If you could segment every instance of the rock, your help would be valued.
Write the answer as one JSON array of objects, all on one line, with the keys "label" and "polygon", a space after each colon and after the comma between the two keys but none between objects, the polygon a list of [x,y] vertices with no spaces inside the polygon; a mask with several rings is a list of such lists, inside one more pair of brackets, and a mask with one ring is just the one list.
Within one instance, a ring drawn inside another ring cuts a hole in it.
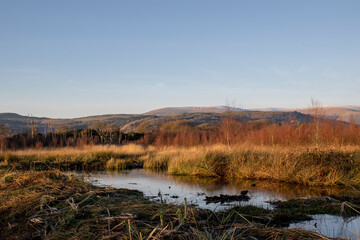
[{"label": "rock", "polygon": [[246,194],[244,195],[226,195],[220,194],[220,196],[206,196],[205,200],[206,202],[206,204],[213,203],[222,203],[226,202],[241,201],[247,201],[250,199]]},{"label": "rock", "polygon": [[243,190],[242,192],[241,190],[241,195],[243,195],[243,196],[247,195],[248,191],[249,190]]}]

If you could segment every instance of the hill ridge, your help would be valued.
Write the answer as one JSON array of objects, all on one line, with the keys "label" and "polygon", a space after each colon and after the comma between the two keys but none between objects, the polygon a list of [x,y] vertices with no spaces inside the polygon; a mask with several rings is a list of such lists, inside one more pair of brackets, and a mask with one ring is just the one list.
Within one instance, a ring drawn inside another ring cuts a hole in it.
[{"label": "hill ridge", "polygon": [[[143,126],[147,124],[152,129],[157,127],[164,122],[180,120],[189,121],[197,125],[207,123],[214,124],[220,121],[223,113],[229,111],[229,107],[224,106],[194,107],[189,106],[185,107],[169,107],[157,109],[141,114],[106,114],[72,118],[59,118],[31,117],[39,132],[43,132],[50,127],[54,129],[61,126],[65,125],[72,129],[82,129],[87,128],[97,121],[103,121],[108,124],[114,124],[125,132],[136,131],[139,126]],[[311,114],[311,108],[299,108],[295,109],[281,108],[262,108],[252,109],[230,108],[232,112],[236,113],[241,121],[254,121],[264,119],[273,122],[279,122],[288,120],[291,114],[296,116],[296,120],[301,121],[308,119]],[[352,120],[356,123],[360,125],[360,106],[348,105],[344,106],[323,106],[325,116],[333,120],[340,120],[348,122]],[[27,131],[28,123],[28,116],[24,116],[19,114],[6,112],[7,113],[0,113],[0,123],[6,125],[15,133],[19,133]]]}]

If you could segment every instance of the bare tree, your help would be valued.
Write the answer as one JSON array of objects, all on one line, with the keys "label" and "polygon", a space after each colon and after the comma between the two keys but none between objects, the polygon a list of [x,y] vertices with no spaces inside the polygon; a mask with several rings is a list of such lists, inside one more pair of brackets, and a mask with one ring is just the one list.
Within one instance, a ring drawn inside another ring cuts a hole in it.
[{"label": "bare tree", "polygon": [[5,125],[0,123],[0,150],[2,151],[6,149],[7,142],[7,138],[9,135],[11,131],[10,131],[9,127]]},{"label": "bare tree", "polygon": [[36,132],[37,132],[37,128],[35,124],[34,119],[32,115],[33,114],[28,114],[28,128],[29,134],[31,137],[33,139]]},{"label": "bare tree", "polygon": [[101,121],[99,121],[95,123],[90,126],[90,128],[95,130],[98,134],[100,137],[100,142],[102,143],[104,142],[104,138],[107,130],[107,126],[108,126],[105,122]]},{"label": "bare tree", "polygon": [[53,130],[54,130],[51,124],[52,123],[48,123],[48,125],[44,127],[44,134],[46,139],[47,135],[50,135],[50,137],[52,132],[53,134]]},{"label": "bare tree", "polygon": [[110,124],[108,125],[107,125],[106,129],[109,133],[110,141],[111,145],[113,142],[113,134],[120,129],[119,128],[116,124]]},{"label": "bare tree", "polygon": [[8,126],[0,123],[0,135],[4,136],[8,136],[10,134],[10,130]]},{"label": "bare tree", "polygon": [[324,110],[322,104],[318,100],[311,98],[311,115],[313,116],[315,128],[315,134],[314,138],[316,147],[318,147],[319,143],[320,127],[320,122],[322,117],[323,119],[324,115]]},{"label": "bare tree", "polygon": [[227,101],[226,104],[227,111],[225,112],[221,122],[220,124],[220,128],[222,131],[227,145],[229,150],[231,147],[231,143],[236,135],[236,132],[238,128],[239,124],[238,120],[236,118],[234,111],[236,109],[236,105],[234,100],[230,101]]},{"label": "bare tree", "polygon": [[64,141],[65,141],[67,132],[71,131],[70,130],[70,128],[66,125],[62,125],[58,127],[57,127],[55,131],[55,133],[61,135],[62,133],[63,137]]}]

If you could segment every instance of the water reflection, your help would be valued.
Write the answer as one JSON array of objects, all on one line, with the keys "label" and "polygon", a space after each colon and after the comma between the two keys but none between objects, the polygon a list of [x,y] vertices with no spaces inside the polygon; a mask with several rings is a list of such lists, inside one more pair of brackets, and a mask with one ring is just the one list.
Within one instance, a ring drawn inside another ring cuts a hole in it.
[{"label": "water reflection", "polygon": [[[351,189],[337,188],[319,188],[264,181],[241,181],[234,183],[226,183],[210,178],[200,178],[185,176],[179,176],[169,175],[164,172],[158,172],[142,169],[136,169],[131,171],[123,172],[106,171],[102,172],[92,172],[89,176],[89,180],[93,180],[95,185],[105,185],[120,188],[124,188],[135,189],[141,191],[147,196],[159,202],[161,198],[168,203],[173,203],[180,204],[184,202],[184,197],[190,203],[200,207],[212,210],[219,210],[239,204],[244,205],[253,205],[271,209],[273,207],[265,201],[274,200],[284,200],[304,196],[324,196],[332,194],[347,194],[351,193]],[[205,196],[217,196],[221,194],[235,195],[239,195],[242,190],[249,190],[248,196],[251,198],[248,202],[227,203],[223,204],[215,203],[206,204],[205,200]]]},{"label": "water reflection", "polygon": [[[125,188],[138,190],[142,192],[151,199],[158,201],[163,201],[168,203],[183,204],[186,197],[188,203],[195,205],[199,207],[217,211],[231,207],[235,205],[253,205],[270,209],[274,206],[266,202],[270,200],[286,200],[299,197],[308,196],[349,195],[356,194],[352,189],[331,187],[331,188],[307,187],[283,183],[264,181],[241,181],[233,183],[226,183],[210,178],[200,178],[185,176],[177,176],[169,175],[164,172],[159,172],[142,169],[137,169],[132,171],[122,172],[107,171],[101,172],[94,172],[85,174],[88,180],[99,186],[111,186],[117,188]],[[328,237],[344,237],[353,239],[357,239],[358,227],[360,228],[360,219],[345,219],[339,216],[323,215],[314,215],[314,220],[290,225],[290,228],[300,227],[300,228],[317,232]],[[205,196],[218,196],[221,194],[238,195],[244,190],[249,190],[248,196],[251,198],[246,202],[224,203],[214,203],[206,204],[205,200]]]},{"label": "water reflection", "polygon": [[326,215],[313,215],[314,220],[293,224],[290,225],[289,228],[299,228],[319,233],[324,236],[337,238],[356,239],[360,239],[360,218],[356,217],[357,218],[344,218],[340,216],[336,216],[330,215],[324,214]]}]

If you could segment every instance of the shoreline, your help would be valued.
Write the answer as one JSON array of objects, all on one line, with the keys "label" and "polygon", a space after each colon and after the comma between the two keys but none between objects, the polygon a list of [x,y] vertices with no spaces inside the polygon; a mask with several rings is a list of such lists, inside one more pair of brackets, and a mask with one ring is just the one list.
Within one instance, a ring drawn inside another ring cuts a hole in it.
[{"label": "shoreline", "polygon": [[[334,213],[338,212],[342,200],[331,200],[324,198],[302,199],[287,201],[279,204],[274,211],[252,206],[237,207],[221,212],[213,212],[209,210],[194,208],[186,204],[178,205],[159,203],[148,200],[141,192],[134,190],[96,187],[75,176],[70,175],[57,171],[24,171],[7,169],[1,171],[2,177],[0,181],[1,199],[4,205],[0,207],[2,232],[2,236],[6,239],[18,239],[26,236],[53,239],[75,237],[79,239],[96,238],[102,237],[144,239],[153,237],[173,239],[198,239],[207,236],[217,237],[222,236],[252,237],[261,238],[272,236],[282,239],[325,239],[321,236],[304,230],[282,228],[290,223],[311,219],[308,214],[324,213],[325,209],[330,214],[329,207],[331,205]],[[300,210],[297,208],[299,201],[304,208]]]}]

